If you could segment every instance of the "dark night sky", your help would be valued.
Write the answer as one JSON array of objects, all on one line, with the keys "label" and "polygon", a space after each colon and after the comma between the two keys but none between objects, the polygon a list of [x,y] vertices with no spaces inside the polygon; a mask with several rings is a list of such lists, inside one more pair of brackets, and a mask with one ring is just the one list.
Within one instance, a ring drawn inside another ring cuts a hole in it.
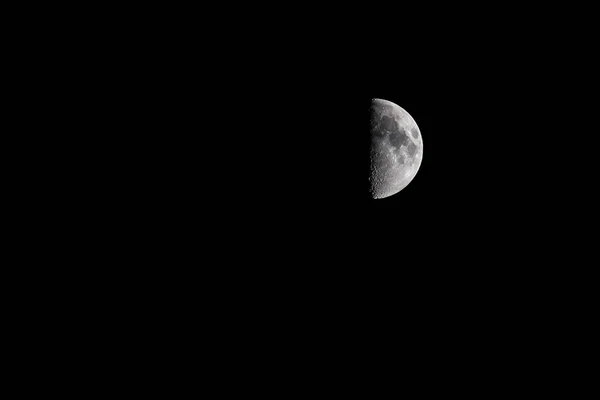
[{"label": "dark night sky", "polygon": [[[528,28],[527,18],[487,20],[487,15],[500,16],[498,9],[473,19],[451,5],[459,17],[438,9],[417,16],[408,11],[377,8],[378,18],[314,12],[293,21],[300,11],[275,20],[265,11],[261,19],[243,16],[240,26],[229,19],[215,27],[198,20],[199,13],[187,13],[191,22],[182,21],[179,12],[171,25],[155,27],[156,37],[147,37],[144,29],[136,30],[131,44],[116,34],[115,47],[123,50],[104,63],[82,78],[81,91],[94,93],[98,106],[74,98],[84,112],[75,127],[78,139],[90,121],[99,121],[97,134],[88,135],[89,147],[78,146],[72,151],[92,164],[97,176],[74,164],[67,169],[80,171],[67,204],[83,207],[77,223],[97,234],[98,249],[84,256],[107,258],[105,265],[117,271],[111,282],[124,282],[136,303],[133,313],[154,297],[165,312],[187,321],[199,314],[203,330],[222,327],[233,336],[226,346],[233,348],[239,336],[253,338],[241,346],[258,348],[251,332],[271,343],[286,331],[303,336],[286,344],[289,348],[311,336],[319,340],[331,328],[331,344],[358,333],[362,336],[342,350],[353,358],[355,343],[374,344],[400,343],[398,349],[413,348],[424,361],[421,350],[456,349],[448,360],[463,359],[462,348],[453,335],[467,342],[505,325],[501,318],[517,321],[518,327],[507,335],[520,338],[532,316],[548,315],[552,323],[569,287],[567,276],[578,286],[577,266],[591,265],[581,250],[596,245],[579,225],[595,228],[585,207],[592,200],[580,192],[592,182],[581,177],[585,131],[576,126],[577,117],[587,113],[578,94],[589,87],[582,77],[579,48],[563,39],[554,26]],[[423,161],[416,176],[404,190],[386,199],[368,199],[370,99],[383,98],[403,107],[417,121],[424,143]],[[217,323],[204,323],[207,313],[217,315]],[[555,328],[549,324],[531,343]],[[91,190],[82,193],[78,182],[85,182]],[[305,336],[301,327],[316,327]],[[83,242],[91,239],[74,229]],[[134,295],[142,287],[149,295]],[[486,342],[492,348],[503,339]],[[431,20],[434,13],[444,24]]]},{"label": "dark night sky", "polygon": [[[376,29],[361,22],[338,26],[326,19],[320,26],[282,22],[211,41],[200,42],[196,60],[184,43],[180,53],[188,55],[167,83],[181,95],[162,97],[175,110],[164,126],[177,127],[167,147],[157,141],[166,160],[157,169],[167,165],[174,174],[163,174],[170,200],[177,203],[169,220],[182,221],[181,236],[196,225],[223,246],[228,242],[241,248],[236,254],[259,258],[267,265],[300,261],[303,265],[329,265],[331,275],[343,265],[358,269],[368,266],[385,273],[415,271],[425,274],[427,269],[396,269],[400,266],[429,265],[442,276],[450,264],[464,266],[466,275],[475,267],[497,263],[512,269],[517,261],[538,265],[545,246],[569,230],[571,216],[561,210],[578,187],[567,166],[579,161],[569,159],[570,146],[565,144],[563,116],[576,109],[569,66],[578,50],[564,45],[548,26],[541,37],[524,22],[514,23],[507,34],[504,23],[484,21],[400,31]],[[368,200],[367,188],[370,100],[375,97],[392,101],[409,112],[420,127],[424,143],[423,162],[414,180],[401,192],[385,200]]]},{"label": "dark night sky", "polygon": [[[598,127],[579,123],[585,115],[597,116],[596,102],[584,100],[583,94],[598,97],[585,73],[594,48],[577,39],[580,20],[565,34],[566,6],[548,16],[549,7],[526,14],[523,9],[475,9],[453,3],[416,13],[403,1],[399,10],[379,4],[331,9],[276,9],[271,5],[228,6],[226,12],[175,10],[171,18],[160,5],[157,18],[142,17],[137,7],[125,21],[124,32],[100,20],[101,48],[75,30],[66,32],[83,43],[65,48],[72,61],[53,50],[34,64],[42,69],[54,63],[59,71],[48,75],[55,87],[36,100],[59,106],[48,114],[58,121],[53,126],[34,112],[26,118],[43,122],[39,134],[62,149],[41,148],[53,160],[34,167],[48,176],[49,188],[35,192],[33,213],[41,207],[55,219],[41,229],[23,222],[23,228],[41,236],[54,248],[49,253],[28,242],[26,252],[63,265],[63,252],[76,263],[65,282],[87,291],[87,281],[101,288],[95,301],[112,300],[128,322],[146,312],[150,327],[161,327],[174,335],[191,334],[200,347],[216,349],[219,359],[238,368],[221,348],[247,360],[241,371],[257,371],[271,383],[272,376],[255,367],[255,359],[278,367],[295,358],[287,349],[306,353],[301,380],[321,365],[330,370],[333,346],[356,364],[361,352],[386,356],[394,374],[398,365],[414,370],[411,360],[398,362],[409,349],[420,363],[440,366],[445,376],[464,357],[464,342],[478,354],[472,365],[479,366],[489,347],[503,353],[509,336],[528,349],[510,360],[510,372],[532,345],[564,324],[556,318],[557,310],[570,315],[581,306],[565,307],[565,299],[594,304],[579,287],[597,257],[593,198],[583,190],[597,187],[597,176],[584,176],[598,157],[582,157]],[[417,121],[424,143],[423,161],[413,181],[401,193],[375,201],[368,197],[369,149],[369,108],[372,97],[386,99],[404,108]],[[541,315],[550,321],[538,332],[527,332]],[[271,363],[262,350],[271,346],[280,358]],[[121,302],[111,287],[122,286],[128,300]],[[46,167],[59,161],[65,168],[59,174]],[[64,88],[61,72],[75,86],[73,90]],[[247,357],[236,348],[252,348],[256,355]],[[199,331],[177,325],[199,323]],[[357,371],[379,364],[367,361]],[[202,337],[213,331],[215,343]],[[431,381],[425,368],[416,372]],[[62,279],[56,268],[45,268]],[[68,302],[82,303],[77,295]],[[58,232],[68,230],[67,240]]]}]

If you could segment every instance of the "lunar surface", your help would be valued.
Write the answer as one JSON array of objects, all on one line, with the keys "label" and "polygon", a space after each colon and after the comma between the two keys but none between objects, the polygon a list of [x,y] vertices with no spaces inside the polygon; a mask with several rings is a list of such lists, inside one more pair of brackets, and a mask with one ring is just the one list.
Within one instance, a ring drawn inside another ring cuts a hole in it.
[{"label": "lunar surface", "polygon": [[413,180],[421,164],[423,153],[423,142],[419,128],[413,118],[401,107],[389,101],[380,99],[373,99],[371,103],[371,117],[370,182],[370,189],[372,198],[379,199],[391,196],[402,190]]}]

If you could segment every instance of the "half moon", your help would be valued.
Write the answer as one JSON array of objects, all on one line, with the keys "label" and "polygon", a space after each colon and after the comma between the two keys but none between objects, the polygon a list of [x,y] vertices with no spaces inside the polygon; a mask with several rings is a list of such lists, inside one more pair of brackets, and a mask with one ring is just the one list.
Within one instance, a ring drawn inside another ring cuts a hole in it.
[{"label": "half moon", "polygon": [[401,107],[389,101],[381,99],[372,99],[370,112],[371,124],[370,175],[370,187],[371,197],[377,199],[388,197],[397,193],[403,189],[413,180],[421,165],[423,154],[423,142],[420,130],[415,121],[409,113]]}]

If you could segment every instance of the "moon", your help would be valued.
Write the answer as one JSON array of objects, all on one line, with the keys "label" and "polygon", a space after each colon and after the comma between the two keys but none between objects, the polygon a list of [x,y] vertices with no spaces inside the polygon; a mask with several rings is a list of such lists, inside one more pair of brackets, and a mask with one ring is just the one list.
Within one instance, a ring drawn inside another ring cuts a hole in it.
[{"label": "moon", "polygon": [[370,112],[371,124],[370,173],[369,177],[371,198],[378,199],[389,197],[401,191],[413,180],[418,171],[422,161],[423,153],[423,142],[420,130],[415,121],[403,108],[389,101],[381,99],[372,99]]}]

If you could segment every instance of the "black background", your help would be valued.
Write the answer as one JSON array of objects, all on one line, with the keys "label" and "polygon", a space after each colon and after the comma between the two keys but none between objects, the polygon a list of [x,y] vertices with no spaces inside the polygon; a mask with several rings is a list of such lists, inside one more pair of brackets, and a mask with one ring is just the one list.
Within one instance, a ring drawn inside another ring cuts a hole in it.
[{"label": "black background", "polygon": [[[63,271],[47,268],[45,273],[67,287],[64,303],[84,305],[79,315],[96,315],[82,299],[91,295],[110,320],[118,320],[117,340],[128,324],[141,326],[131,334],[131,343],[143,343],[149,332],[169,331],[177,343],[200,342],[200,348],[216,349],[218,363],[240,365],[243,374],[255,369],[254,360],[266,360],[266,348],[279,356],[271,366],[304,357],[311,370],[327,355],[343,362],[394,352],[382,369],[413,351],[414,364],[426,371],[431,359],[442,359],[442,375],[448,375],[469,345],[477,356],[470,361],[475,367],[491,358],[479,352],[479,342],[492,359],[523,355],[510,341],[538,350],[529,357],[546,360],[553,344],[539,339],[556,328],[556,313],[576,319],[580,304],[590,303],[584,283],[592,265],[584,250],[594,249],[592,199],[582,191],[596,181],[583,176],[593,158],[582,157],[594,125],[577,124],[582,116],[594,114],[586,95],[595,96],[585,70],[592,69],[585,22],[563,10],[469,9],[454,6],[419,11],[386,7],[327,10],[232,9],[223,12],[153,9],[117,10],[93,27],[86,18],[75,19],[93,32],[87,37],[80,28],[66,29],[63,39],[40,35],[49,51],[39,55],[30,75],[39,77],[38,65],[48,65],[37,101],[58,106],[32,118],[66,135],[43,135],[61,151],[48,152],[44,141],[36,142],[60,169],[34,167],[45,184],[30,200],[37,229],[30,229],[48,245],[24,251],[77,266]],[[384,98],[406,109],[419,125],[424,143],[423,163],[413,181],[399,193],[380,201],[368,198],[369,105],[372,98]],[[143,344],[140,352],[154,357]]]},{"label": "black background", "polygon": [[[384,23],[378,18],[315,13],[307,20],[300,17],[269,20],[260,24],[195,29],[182,23],[174,35],[179,39],[152,51],[162,79],[143,83],[153,104],[140,117],[149,127],[142,142],[159,151],[144,164],[156,172],[148,182],[159,205],[158,223],[182,225],[171,230],[183,244],[201,235],[208,248],[241,263],[254,262],[273,268],[293,264],[314,268],[334,280],[340,268],[351,269],[359,276],[393,282],[404,273],[455,279],[485,273],[490,277],[516,268],[521,279],[538,279],[538,270],[559,259],[573,256],[567,250],[575,241],[563,236],[577,221],[573,201],[581,199],[575,170],[583,168],[569,137],[578,119],[568,116],[585,114],[578,71],[586,67],[584,46],[553,26],[550,19],[523,12],[496,11],[471,18],[454,9],[423,22]],[[409,111],[421,129],[424,143],[423,162],[415,179],[402,192],[382,200],[368,199],[368,111],[371,98],[388,99]]]},{"label": "black background", "polygon": [[[477,341],[502,331],[502,320],[531,327],[557,310],[578,277],[573,268],[584,268],[586,261],[579,249],[590,246],[590,237],[582,234],[578,224],[585,223],[577,171],[584,169],[572,138],[577,118],[567,117],[585,114],[578,75],[572,72],[584,67],[587,52],[552,24],[552,19],[519,12],[494,10],[474,17],[457,9],[437,11],[435,20],[388,17],[410,15],[409,10],[387,10],[369,17],[311,14],[309,18],[284,18],[240,30],[221,30],[216,42],[212,30],[202,40],[195,61],[175,85],[184,93],[177,101],[177,115],[185,115],[172,151],[174,161],[163,195],[171,197],[166,230],[161,234],[171,240],[165,260],[198,260],[204,267],[182,271],[190,284],[201,281],[212,303],[235,311],[250,326],[282,322],[294,332],[298,315],[332,329],[331,343],[342,343],[340,325],[346,332],[385,331],[425,345],[432,352],[449,348],[438,340]],[[424,143],[423,163],[413,181],[401,192],[383,200],[368,199],[369,104],[372,98],[384,98],[406,109],[419,125]],[[478,333],[464,336],[467,327]],[[188,76],[195,76],[190,90]]]},{"label": "black background", "polygon": [[[91,125],[94,134],[66,141],[64,148],[79,160],[63,163],[70,174],[55,174],[77,192],[63,203],[98,223],[97,234],[125,252],[154,264],[209,265],[179,271],[187,282],[208,281],[212,273],[223,286],[277,288],[283,292],[304,287],[319,287],[321,293],[332,293],[331,289],[395,296],[399,285],[408,293],[439,297],[463,287],[483,292],[515,284],[527,289],[542,279],[561,277],[566,271],[557,265],[576,265],[589,240],[578,226],[588,224],[581,173],[590,159],[578,155],[587,147],[573,138],[591,130],[577,123],[591,108],[584,94],[594,95],[586,73],[591,67],[585,22],[568,24],[569,29],[555,29],[553,11],[478,10],[474,15],[456,7],[432,12],[386,9],[325,10],[272,14],[253,9],[227,14],[229,19],[175,10],[158,18],[143,18],[137,9],[114,18],[109,32],[92,28],[89,36],[67,30],[63,40],[48,39],[51,50],[40,59],[66,74],[73,84],[67,93],[58,77],[46,94],[64,93],[66,100],[52,118],[69,122],[69,130]],[[369,106],[372,98],[387,99],[409,111],[421,129],[424,145],[423,162],[414,180],[398,194],[377,201],[368,198]],[[68,144],[85,145],[85,151],[70,151]],[[96,226],[81,216],[78,227]],[[76,60],[63,67],[64,54]]]}]

